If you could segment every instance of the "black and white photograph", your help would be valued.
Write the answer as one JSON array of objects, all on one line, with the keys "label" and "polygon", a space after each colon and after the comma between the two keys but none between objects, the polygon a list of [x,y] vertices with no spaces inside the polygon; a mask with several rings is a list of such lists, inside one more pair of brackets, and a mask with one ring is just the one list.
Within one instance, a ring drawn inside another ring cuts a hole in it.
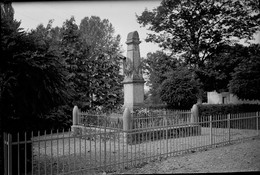
[{"label": "black and white photograph", "polygon": [[260,173],[260,0],[79,0],[33,1],[1,0],[0,103],[0,174],[7,175],[105,175],[128,174],[186,174],[227,173]]}]

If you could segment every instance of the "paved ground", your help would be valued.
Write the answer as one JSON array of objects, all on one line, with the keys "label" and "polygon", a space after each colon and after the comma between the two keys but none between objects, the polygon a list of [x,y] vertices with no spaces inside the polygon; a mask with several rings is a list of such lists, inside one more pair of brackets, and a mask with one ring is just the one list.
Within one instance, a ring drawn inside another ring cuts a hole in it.
[{"label": "paved ground", "polygon": [[151,162],[144,166],[139,168],[135,168],[121,172],[111,173],[112,174],[161,174],[184,173],[199,173],[222,172],[243,172],[260,171],[260,138],[249,139],[240,143],[222,147],[220,147],[205,151],[201,152],[196,152],[192,154],[188,154],[176,157],[172,157],[165,160]]}]

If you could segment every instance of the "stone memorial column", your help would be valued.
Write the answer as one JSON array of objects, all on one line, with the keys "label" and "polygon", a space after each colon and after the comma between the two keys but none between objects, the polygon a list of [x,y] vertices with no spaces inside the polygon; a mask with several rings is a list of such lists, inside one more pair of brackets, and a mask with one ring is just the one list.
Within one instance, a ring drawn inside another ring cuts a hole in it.
[{"label": "stone memorial column", "polygon": [[124,76],[125,75],[123,83],[124,85],[124,108],[128,108],[131,112],[132,111],[137,108],[142,106],[144,101],[144,84],[145,82],[142,75],[141,64],[139,46],[140,42],[141,43],[139,39],[139,35],[137,31],[135,31],[128,34],[126,43],[127,45],[127,56],[124,60],[123,65]]}]

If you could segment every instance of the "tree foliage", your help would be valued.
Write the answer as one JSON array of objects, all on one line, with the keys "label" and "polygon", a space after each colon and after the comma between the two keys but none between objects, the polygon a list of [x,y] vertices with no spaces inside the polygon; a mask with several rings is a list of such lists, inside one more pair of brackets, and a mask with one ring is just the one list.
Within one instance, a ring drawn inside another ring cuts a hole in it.
[{"label": "tree foliage", "polygon": [[61,42],[61,28],[59,27],[52,28],[52,24],[54,20],[49,20],[49,21],[46,27],[42,24],[40,24],[35,28],[37,29],[33,29],[27,34],[34,38],[34,42],[39,44],[37,45],[39,45],[41,49],[49,51],[54,53],[57,55],[59,55],[59,49]]},{"label": "tree foliage", "polygon": [[244,56],[241,62],[234,70],[234,72],[230,75],[232,75],[232,79],[229,83],[229,88],[231,92],[237,95],[240,99],[259,100],[260,100],[260,44],[254,44],[244,49]]},{"label": "tree foliage", "polygon": [[215,55],[211,57],[211,58],[204,67],[203,69],[196,70],[196,75],[198,75],[203,83],[203,89],[206,91],[211,91],[215,90],[219,92],[226,92],[229,90],[228,87],[229,82],[232,78],[232,72],[233,74],[235,68],[242,62],[245,57],[247,57],[247,47],[244,46],[239,44],[236,44],[232,46],[226,45],[219,47]]},{"label": "tree foliage", "polygon": [[93,53],[100,52],[104,52],[104,53],[112,55],[117,54],[121,52],[120,43],[120,35],[118,35],[114,36],[115,31],[112,25],[109,21],[110,20],[106,19],[101,20],[100,17],[94,16],[89,17],[91,18],[87,17],[83,18],[80,23],[79,28],[81,35],[82,38],[86,44],[87,45],[91,48]]},{"label": "tree foliage", "polygon": [[65,21],[62,27],[52,27],[53,19],[44,27],[41,23],[37,28],[26,33],[19,28],[20,22],[15,21],[13,18],[14,11],[10,3],[1,6],[1,46],[2,54],[0,68],[1,75],[0,77],[1,85],[0,89],[1,97],[1,114],[7,123],[8,128],[11,128],[11,124],[22,124],[16,129],[21,129],[21,126],[30,127],[25,129],[41,128],[37,123],[44,127],[48,125],[50,129],[68,126],[71,120],[71,110],[73,105],[77,105],[81,108],[86,109],[90,109],[101,108],[105,110],[115,108],[121,104],[122,100],[122,77],[119,73],[120,66],[118,54],[120,53],[120,36],[114,36],[114,30],[111,23],[107,20],[102,20],[98,17],[84,18],[79,26],[77,26],[73,17]]},{"label": "tree foliage", "polygon": [[166,102],[168,106],[172,108],[183,109],[190,109],[194,103],[195,104],[197,101],[197,96],[199,93],[200,85],[199,81],[194,78],[192,72],[188,69],[184,67],[181,67],[173,71],[168,74],[168,78],[163,82],[161,87],[160,94],[162,101]]},{"label": "tree foliage", "polygon": [[115,108],[122,103],[122,84],[121,86],[122,76],[119,72],[120,66],[120,61],[118,55],[121,51],[120,44],[120,35],[114,36],[114,29],[111,23],[106,19],[102,20],[98,17],[93,16],[89,17],[82,18],[80,25],[77,25],[74,16],[64,22],[62,27],[52,27],[52,20],[50,20],[47,26],[40,25],[34,30],[32,30],[30,34],[35,36],[36,39],[45,47],[58,54],[64,66],[69,72],[67,79],[67,87],[75,90],[75,93],[71,102],[70,105],[76,105],[85,110],[92,108],[92,110],[96,108],[103,108],[104,110],[108,109]]},{"label": "tree foliage", "polygon": [[[14,130],[16,128],[28,127],[33,128],[26,122],[35,122],[33,126],[37,127],[37,119],[39,119],[53,108],[66,103],[70,99],[70,94],[66,88],[66,72],[63,67],[57,56],[41,48],[40,44],[36,42],[34,37],[27,34],[19,29],[20,23],[13,19],[13,12],[11,4],[1,4],[1,50],[0,77],[1,85],[0,90],[1,96],[0,100],[1,106],[1,118],[6,121],[5,129],[10,129]],[[19,125],[14,127],[15,123]],[[14,120],[20,121],[18,123]]]},{"label": "tree foliage", "polygon": [[173,58],[172,57],[167,55],[161,51],[158,51],[154,53],[148,53],[147,59],[145,59],[143,60],[144,72],[147,76],[148,78],[147,84],[150,88],[151,98],[150,100],[154,103],[159,103],[163,102],[160,100],[159,92],[162,82],[167,79],[167,73],[177,68],[177,59]]},{"label": "tree foliage", "polygon": [[[193,77],[197,77],[202,84],[200,92],[216,90],[221,92],[233,88],[228,88],[228,85],[235,76],[234,72],[236,68],[244,59],[247,48],[235,43],[244,38],[246,42],[252,39],[254,34],[260,29],[259,1],[250,0],[237,1],[229,0],[223,1],[219,0],[213,1],[202,0],[196,1],[179,1],[163,0],[160,5],[152,10],[145,9],[141,15],[137,15],[137,19],[140,24],[153,32],[147,35],[146,41],[157,43],[161,48],[172,56],[178,57],[177,61],[193,72]],[[161,82],[152,84],[151,92],[158,92],[165,86],[159,85],[167,80],[159,78]],[[160,71],[150,70],[150,74],[160,74]],[[165,59],[162,65],[166,65],[170,64],[170,60]],[[150,82],[155,80],[149,80]]]},{"label": "tree foliage", "polygon": [[[71,85],[76,89],[77,93],[74,97],[74,102],[80,107],[84,109],[95,108],[111,109],[121,104],[122,100],[122,87],[121,83],[122,79],[122,75],[119,74],[120,66],[118,54],[120,53],[120,49],[119,44],[120,40],[119,36],[114,37],[114,30],[111,24],[106,20],[101,21],[99,17],[92,17],[90,18],[84,18],[81,23],[79,28],[75,23],[74,17],[66,21],[61,29],[62,35],[61,53],[67,68],[70,72],[68,79],[69,79]],[[99,35],[102,35],[101,39]]]},{"label": "tree foliage", "polygon": [[91,76],[92,81],[90,86],[91,90],[90,96],[92,96],[92,106],[101,106],[105,109],[112,109],[122,104],[122,83],[123,77],[120,73],[120,63],[119,54],[121,53],[120,40],[120,35],[114,36],[115,32],[113,27],[109,20],[105,19],[101,20],[98,16],[91,16],[90,18],[86,17],[82,19],[79,28],[82,38],[90,50],[90,54],[89,57],[94,58],[93,62],[93,66],[90,68],[89,72]]},{"label": "tree foliage", "polygon": [[252,39],[254,33],[259,30],[260,22],[258,13],[259,9],[255,8],[256,2],[243,0],[244,1],[238,1],[228,0],[224,1],[220,0],[211,1],[205,0],[174,1],[168,0],[163,0],[159,6],[151,11],[145,10],[141,15],[137,17],[138,22],[144,26],[148,26],[149,30],[156,32],[152,34],[148,34],[146,41],[158,43],[163,49],[166,49],[173,54],[182,54],[182,56],[188,64],[201,68],[205,64],[206,60],[210,59],[218,47],[224,44],[228,44],[232,42],[236,42],[235,39]]}]

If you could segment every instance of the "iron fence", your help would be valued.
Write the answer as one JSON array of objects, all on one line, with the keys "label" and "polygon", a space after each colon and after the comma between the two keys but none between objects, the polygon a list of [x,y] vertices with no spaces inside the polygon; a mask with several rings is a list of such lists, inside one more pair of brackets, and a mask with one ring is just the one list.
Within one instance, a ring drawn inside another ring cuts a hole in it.
[{"label": "iron fence", "polygon": [[79,111],[79,125],[87,126],[104,127],[106,123],[106,127],[111,128],[123,128],[122,114],[113,113],[108,115],[108,114],[101,113],[97,113],[84,111],[83,112]]},{"label": "iron fence", "polygon": [[135,113],[131,114],[133,115],[132,119],[133,125],[133,129],[155,127],[169,125],[186,124],[191,123],[191,112],[190,110],[182,111],[174,111],[167,110],[163,111],[152,111]]},{"label": "iron fence", "polygon": [[150,161],[180,154],[202,150],[218,146],[229,144],[240,140],[259,136],[259,112],[255,113],[237,114],[210,116],[200,116],[198,121],[194,123],[187,122],[171,123],[166,120],[170,117],[163,116],[165,122],[161,125],[150,125],[149,122],[143,121],[143,124],[128,131],[124,131],[119,127],[110,128],[106,119],[101,127],[88,126],[85,132],[80,136],[75,136],[70,130],[66,131],[36,132],[17,134],[4,133],[4,158],[5,174],[71,174],[79,172],[84,172],[95,171],[100,172],[104,171],[109,172],[116,171],[141,165]]},{"label": "iron fence", "polygon": [[[175,111],[169,110],[146,110],[144,109],[143,111],[139,111],[131,114],[133,119],[133,125],[132,123],[133,128],[142,128],[143,124],[146,127],[164,126],[166,121],[167,121],[167,125],[173,125],[183,123],[190,123],[191,117],[191,111],[189,110],[173,110]],[[104,127],[105,123],[107,128],[116,128],[123,129],[123,114],[114,113],[110,114],[98,113],[82,111],[79,110],[79,125],[87,126]]]}]

